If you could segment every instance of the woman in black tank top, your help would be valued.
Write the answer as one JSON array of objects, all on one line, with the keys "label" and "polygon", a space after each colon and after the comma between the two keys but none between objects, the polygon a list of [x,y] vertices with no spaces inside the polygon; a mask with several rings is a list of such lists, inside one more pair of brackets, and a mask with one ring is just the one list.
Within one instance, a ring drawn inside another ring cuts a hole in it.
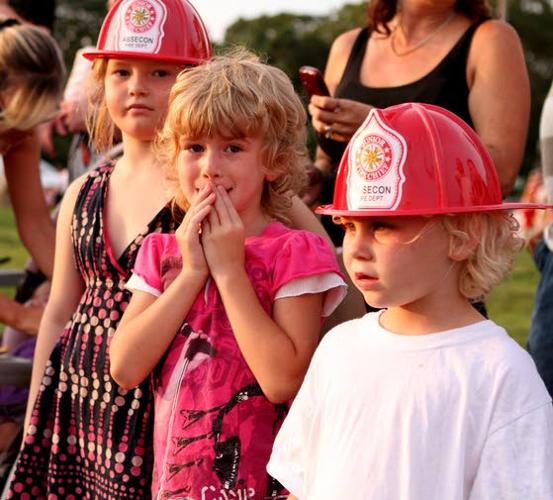
[{"label": "woman in black tank top", "polygon": [[[529,84],[521,44],[514,30],[504,22],[490,20],[490,13],[485,0],[402,0],[400,9],[396,0],[370,0],[368,26],[342,34],[333,43],[326,66],[325,79],[333,97],[312,96],[309,107],[319,144],[314,166],[322,173],[315,176],[313,188],[306,197],[308,202],[331,202],[335,171],[348,140],[363,121],[371,107],[386,107],[404,102],[423,102],[439,105],[457,114],[477,131],[488,148],[496,165],[504,194],[509,194],[518,172],[523,153],[528,122],[530,99]],[[341,235],[333,234],[334,242],[341,243]],[[335,227],[328,222],[326,227],[335,234]],[[321,193],[323,179],[325,186]]]}]

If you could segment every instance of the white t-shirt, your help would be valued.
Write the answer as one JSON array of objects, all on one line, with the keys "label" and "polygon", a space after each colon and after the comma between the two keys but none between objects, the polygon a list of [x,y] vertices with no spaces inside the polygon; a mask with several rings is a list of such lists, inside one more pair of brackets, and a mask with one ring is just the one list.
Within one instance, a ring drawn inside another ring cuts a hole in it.
[{"label": "white t-shirt", "polygon": [[404,336],[391,333],[379,325],[379,313],[372,313],[340,325],[329,332],[317,350],[300,391],[275,441],[268,471],[301,500],[553,500],[553,405],[531,359],[503,330],[491,321],[484,321],[458,329],[421,336]]}]

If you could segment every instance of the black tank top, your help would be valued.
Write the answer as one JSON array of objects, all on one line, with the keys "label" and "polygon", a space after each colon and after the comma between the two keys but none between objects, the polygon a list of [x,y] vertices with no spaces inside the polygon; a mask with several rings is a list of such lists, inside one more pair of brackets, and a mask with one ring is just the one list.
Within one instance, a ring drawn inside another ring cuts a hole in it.
[{"label": "black tank top", "polygon": [[[479,21],[469,27],[449,52],[432,71],[417,81],[396,87],[369,87],[362,85],[359,81],[360,70],[370,35],[368,28],[363,28],[354,42],[344,73],[335,93],[335,97],[350,99],[377,107],[382,108],[406,102],[420,102],[438,105],[454,113],[473,127],[468,107],[468,100],[469,90],[466,79],[466,66],[473,35],[477,28],[483,21]],[[346,143],[326,140],[319,136],[319,143],[322,148],[331,158],[334,164],[338,162],[345,149]]]}]

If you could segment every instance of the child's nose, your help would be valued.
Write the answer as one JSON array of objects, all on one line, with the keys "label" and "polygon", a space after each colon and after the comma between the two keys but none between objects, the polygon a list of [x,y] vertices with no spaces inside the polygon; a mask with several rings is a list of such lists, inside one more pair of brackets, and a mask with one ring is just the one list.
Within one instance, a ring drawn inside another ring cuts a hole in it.
[{"label": "child's nose", "polygon": [[209,179],[213,179],[220,176],[220,171],[219,171],[217,159],[213,153],[207,152],[203,159],[202,170],[202,176]]},{"label": "child's nose", "polygon": [[148,88],[145,82],[145,79],[139,75],[133,75],[130,81],[129,87],[129,91],[131,95],[146,95],[148,92]]},{"label": "child's nose", "polygon": [[351,258],[366,260],[370,260],[373,258],[373,254],[371,244],[371,240],[370,236],[362,231],[358,231],[353,234],[346,234],[344,238],[343,247],[344,254],[348,254]]}]

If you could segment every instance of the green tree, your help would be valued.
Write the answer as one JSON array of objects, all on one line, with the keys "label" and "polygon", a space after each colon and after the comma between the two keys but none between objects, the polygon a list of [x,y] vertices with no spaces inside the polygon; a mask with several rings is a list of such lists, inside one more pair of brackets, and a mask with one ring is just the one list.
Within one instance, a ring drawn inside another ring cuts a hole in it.
[{"label": "green tree", "polygon": [[68,67],[70,68],[75,54],[78,49],[87,45],[95,45],[100,28],[106,13],[107,7],[105,0],[80,0],[77,2],[70,0],[57,0],[55,32],[54,35],[62,50]]},{"label": "green tree", "polygon": [[301,65],[308,64],[320,67],[324,65],[328,48],[328,44],[317,34],[316,29],[323,19],[319,17],[284,13],[272,16],[262,16],[252,20],[239,19],[227,29],[224,42],[226,46],[233,45],[243,45],[266,57],[268,62],[280,68],[297,81],[297,71]]},{"label": "green tree", "polygon": [[225,33],[224,45],[243,45],[267,57],[269,63],[276,65],[285,71],[291,76],[295,84],[299,83],[297,76],[299,67],[303,65],[310,65],[324,69],[329,49],[332,42],[340,33],[365,23],[366,15],[366,1],[358,4],[348,4],[337,10],[333,11],[327,16],[314,16],[283,13],[272,16],[263,16],[248,20],[240,19],[230,26]]}]

